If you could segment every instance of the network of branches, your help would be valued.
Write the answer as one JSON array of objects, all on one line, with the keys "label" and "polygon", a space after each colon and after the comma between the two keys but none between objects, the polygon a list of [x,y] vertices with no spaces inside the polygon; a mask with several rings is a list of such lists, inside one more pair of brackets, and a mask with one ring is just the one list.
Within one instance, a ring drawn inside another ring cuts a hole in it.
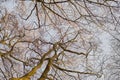
[{"label": "network of branches", "polygon": [[92,79],[97,79],[102,77],[104,65],[104,61],[100,61],[98,56],[101,51],[99,48],[100,41],[97,33],[105,32],[104,31],[115,37],[111,32],[117,30],[119,25],[120,7],[120,0],[17,0],[19,1],[11,0],[15,5],[13,10],[9,10],[9,8],[5,6],[9,0],[1,1],[0,12],[0,73],[0,79],[3,80],[86,80],[87,78]]}]

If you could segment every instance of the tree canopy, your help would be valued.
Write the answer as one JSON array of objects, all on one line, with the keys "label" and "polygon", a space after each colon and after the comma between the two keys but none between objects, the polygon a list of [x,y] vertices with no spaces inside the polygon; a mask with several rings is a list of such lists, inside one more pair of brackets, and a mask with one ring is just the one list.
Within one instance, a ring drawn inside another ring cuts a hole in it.
[{"label": "tree canopy", "polygon": [[[106,60],[109,57],[102,54],[105,47],[101,47],[102,42],[100,38],[103,33],[111,35],[114,39],[119,40],[114,33],[119,32],[120,18],[120,0],[17,0],[19,1],[13,0],[3,0],[0,4],[1,4],[0,9],[0,62],[1,60],[0,67],[0,79],[5,80],[86,80],[90,79],[94,80],[102,79],[107,66]],[[105,80],[109,79],[105,75]],[[10,5],[9,7],[8,2]]]}]

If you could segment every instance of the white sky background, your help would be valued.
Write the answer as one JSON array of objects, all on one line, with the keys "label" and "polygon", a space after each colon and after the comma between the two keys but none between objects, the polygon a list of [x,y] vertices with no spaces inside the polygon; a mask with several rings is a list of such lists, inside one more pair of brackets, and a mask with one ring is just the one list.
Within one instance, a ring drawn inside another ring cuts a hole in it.
[{"label": "white sky background", "polygon": [[[99,32],[99,37],[102,43],[100,45],[101,49],[102,47],[103,53],[102,51],[101,55],[105,55],[110,56],[111,54],[110,42],[111,36],[107,33],[103,31],[102,30],[100,34]],[[6,10],[11,13],[11,12],[15,10],[15,8],[17,5],[15,2],[15,0],[8,0],[8,1],[1,3],[0,2],[0,6],[3,6],[8,9]],[[105,80],[104,77],[103,75],[103,77],[98,80]],[[55,33],[50,33],[53,34]],[[86,79],[89,80],[91,79]],[[6,6],[6,4],[7,4],[7,5]]]}]

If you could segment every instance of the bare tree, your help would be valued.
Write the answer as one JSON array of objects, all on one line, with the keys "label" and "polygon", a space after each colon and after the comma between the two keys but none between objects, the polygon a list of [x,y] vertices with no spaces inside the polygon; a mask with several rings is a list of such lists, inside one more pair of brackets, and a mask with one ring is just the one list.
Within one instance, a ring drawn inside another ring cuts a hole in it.
[{"label": "bare tree", "polygon": [[[33,0],[29,1],[25,0],[16,1],[16,5],[13,11],[11,12],[3,6],[1,6],[0,33],[0,56],[1,56],[0,60],[2,65],[0,69],[1,73],[0,75],[2,80],[4,79],[6,80],[10,79],[11,80],[47,80],[45,79],[52,80],[84,80],[88,78],[93,79],[100,78],[103,73],[103,68],[104,63],[101,61],[98,62],[97,59],[99,59],[100,46],[99,45],[100,42],[97,31],[100,33],[104,31],[109,32],[115,25],[119,23],[118,15],[120,12],[118,11],[120,7],[120,2],[117,0],[61,0]],[[113,26],[107,26],[111,24]]]}]

